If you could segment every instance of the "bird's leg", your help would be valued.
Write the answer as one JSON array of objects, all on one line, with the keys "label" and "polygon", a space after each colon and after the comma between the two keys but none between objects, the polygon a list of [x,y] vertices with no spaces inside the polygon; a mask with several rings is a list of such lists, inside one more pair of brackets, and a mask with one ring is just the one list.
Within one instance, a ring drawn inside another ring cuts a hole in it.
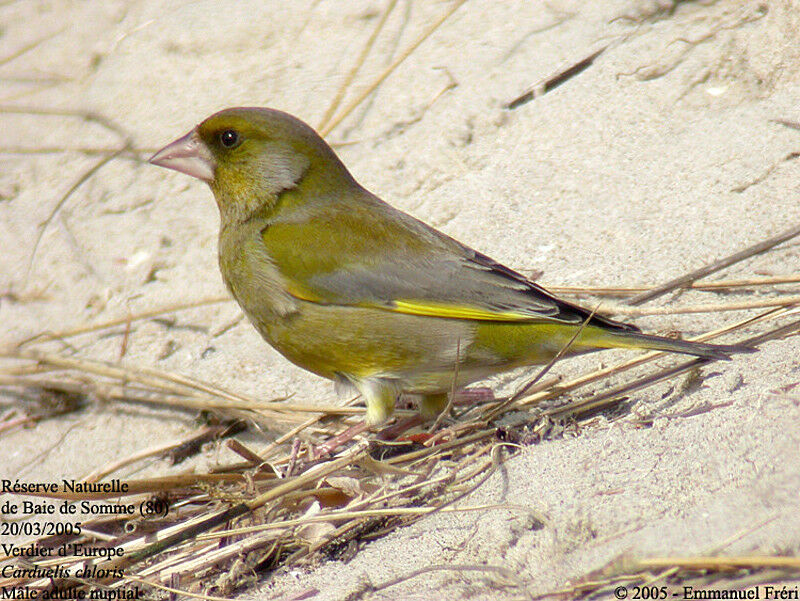
[{"label": "bird's leg", "polygon": [[424,421],[433,419],[439,415],[445,408],[448,402],[448,393],[439,393],[423,396],[419,403],[419,411]]},{"label": "bird's leg", "polygon": [[[419,403],[419,410],[424,422],[436,417],[446,408],[449,394],[445,393],[440,393],[423,396]],[[488,402],[494,400],[494,395],[492,390],[488,388],[477,387],[470,389],[461,389],[456,391],[453,400],[453,405],[470,405]]]},{"label": "bird's leg", "polygon": [[395,386],[390,383],[383,380],[375,379],[368,379],[355,383],[365,400],[366,404],[366,423],[371,426],[375,426],[384,422],[392,415],[398,392]]}]

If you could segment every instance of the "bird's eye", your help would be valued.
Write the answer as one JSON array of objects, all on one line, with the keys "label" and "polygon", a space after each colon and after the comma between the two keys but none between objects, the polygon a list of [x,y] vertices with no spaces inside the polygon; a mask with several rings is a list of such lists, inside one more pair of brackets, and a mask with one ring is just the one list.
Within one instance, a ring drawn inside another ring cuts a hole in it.
[{"label": "bird's eye", "polygon": [[229,129],[221,132],[219,136],[220,142],[224,147],[228,148],[232,148],[238,144],[240,140],[239,134],[235,130]]}]

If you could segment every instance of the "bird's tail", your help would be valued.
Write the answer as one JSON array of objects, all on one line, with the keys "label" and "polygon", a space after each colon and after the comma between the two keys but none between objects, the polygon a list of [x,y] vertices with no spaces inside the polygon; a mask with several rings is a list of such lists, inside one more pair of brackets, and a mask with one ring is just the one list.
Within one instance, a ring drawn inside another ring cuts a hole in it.
[{"label": "bird's tail", "polygon": [[607,348],[637,348],[680,353],[715,360],[729,360],[732,354],[756,352],[756,348],[743,345],[721,345],[687,341],[636,332],[611,331],[606,329],[587,327],[585,336],[580,336],[580,343],[588,342],[596,347]]}]

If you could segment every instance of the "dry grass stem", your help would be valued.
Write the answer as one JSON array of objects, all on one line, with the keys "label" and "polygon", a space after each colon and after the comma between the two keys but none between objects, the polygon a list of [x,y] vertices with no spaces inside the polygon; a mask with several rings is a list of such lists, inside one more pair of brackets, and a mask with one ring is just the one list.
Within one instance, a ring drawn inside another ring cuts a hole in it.
[{"label": "dry grass stem", "polygon": [[[782,275],[778,276],[764,276],[733,280],[721,280],[710,282],[691,282],[683,288],[704,291],[731,291],[735,289],[800,283],[800,275]],[[572,286],[546,285],[547,289],[556,294],[603,296],[619,296],[624,297],[651,290],[649,287],[637,286],[601,287],[584,286],[586,287]]]},{"label": "dry grass stem", "polygon": [[85,476],[82,480],[86,482],[97,482],[124,467],[148,458],[161,455],[171,450],[184,444],[195,436],[194,434],[189,437],[176,441],[142,450],[122,459],[112,461],[94,470]]},{"label": "dry grass stem", "polygon": [[697,570],[710,570],[752,568],[774,568],[800,570],[800,557],[768,556],[747,556],[723,557],[667,557],[636,560],[632,567],[642,569],[664,569],[674,567]]},{"label": "dry grass stem", "polygon": [[800,235],[800,226],[796,226],[784,232],[699,269],[671,280],[646,292],[638,294],[629,300],[629,304],[638,305],[664,295],[674,290],[685,287],[689,284],[704,277],[769,250]]},{"label": "dry grass stem", "polygon": [[381,83],[393,73],[397,68],[467,0],[455,0],[442,16],[425,29],[422,34],[389,65],[360,93],[334,118],[324,127],[319,130],[319,134],[324,137],[334,129],[379,87]]},{"label": "dry grass stem", "polygon": [[389,0],[388,4],[382,12],[379,20],[369,37],[352,68],[348,73],[326,111],[317,128],[320,131],[325,130],[326,126],[331,119],[341,103],[347,90],[354,80],[356,75],[363,65],[367,57],[371,51],[378,36],[382,30],[389,16],[393,12],[398,0]]},{"label": "dry grass stem", "polygon": [[[688,587],[709,592],[721,589],[734,589],[742,591],[758,584],[776,582],[784,579],[795,580],[800,572],[800,558],[781,556],[703,556],[699,557],[664,557],[636,559],[625,557],[614,560],[598,571],[588,574],[572,586],[548,592],[531,598],[536,599],[561,598],[602,598],[611,597],[616,586],[623,582],[628,588],[652,586],[657,583],[664,583],[678,591]],[[706,590],[711,586],[711,591]]]},{"label": "dry grass stem", "polygon": [[730,311],[737,311],[773,307],[787,307],[800,304],[800,295],[786,296],[759,300],[724,303],[711,303],[678,307],[654,307],[650,308],[628,307],[621,305],[603,305],[603,313],[631,316],[692,314],[696,313],[716,313]]},{"label": "dry grass stem", "polygon": [[209,305],[232,301],[230,296],[216,296],[187,303],[180,303],[172,304],[141,313],[137,313],[96,324],[91,324],[54,332],[44,332],[20,342],[13,346],[20,348],[33,342],[42,342],[50,340],[62,340],[76,336],[99,331],[161,316],[167,314]]}]

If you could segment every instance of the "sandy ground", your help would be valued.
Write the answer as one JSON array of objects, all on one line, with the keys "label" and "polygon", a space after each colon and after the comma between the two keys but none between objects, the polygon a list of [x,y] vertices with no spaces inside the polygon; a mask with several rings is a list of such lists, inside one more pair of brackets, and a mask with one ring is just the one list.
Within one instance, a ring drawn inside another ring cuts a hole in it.
[{"label": "sandy ground", "polygon": [[[771,120],[800,120],[800,4],[797,0],[690,2],[503,2],[468,0],[328,136],[360,183],[392,203],[518,270],[540,270],[543,285],[655,285],[800,223],[800,132]],[[384,10],[386,2],[130,1],[8,0],[0,4],[0,150],[0,342],[12,343],[40,333],[118,317],[167,304],[225,294],[216,264],[217,212],[207,187],[188,178],[120,157],[103,167],[70,197],[47,228],[31,264],[37,228],[98,156],[70,149],[118,147],[120,136],[96,123],[72,116],[10,113],[9,106],[89,111],[105,116],[125,131],[135,147],[156,150],[217,109],[236,105],[275,106],[317,126]],[[800,407],[796,396],[781,390],[800,381],[797,337],[766,343],[760,353],[704,369],[702,385],[662,384],[632,395],[629,414],[653,421],[646,429],[635,420],[599,418],[579,435],[524,448],[462,505],[509,504],[505,509],[432,516],[365,546],[348,562],[324,562],[312,569],[278,574],[242,595],[264,599],[319,588],[316,599],[346,599],[367,580],[379,584],[425,565],[487,564],[509,567],[525,581],[524,589],[504,589],[488,575],[435,572],[362,597],[368,599],[521,598],[561,587],[623,554],[640,557],[703,554],[719,549],[736,554],[800,554]],[[283,360],[244,321],[226,328],[239,314],[233,302],[181,312],[171,328],[153,320],[137,323],[126,340],[124,364],[159,367],[267,399],[293,392],[301,402],[336,402],[333,387]],[[34,480],[82,476],[102,463],[193,431],[193,415],[91,402],[81,412],[3,434],[1,476]],[[400,0],[345,99],[348,103],[451,5],[447,3]],[[734,322],[746,312],[636,319],[645,330],[693,334]],[[791,243],[713,277],[797,273],[799,246]],[[85,335],[52,349],[115,362],[122,355],[122,329],[107,335]],[[541,80],[607,46],[590,68],[551,91],[510,111],[504,106]],[[609,353],[559,363],[556,372],[572,375],[624,355]],[[737,298],[692,292],[653,304],[720,302]],[[157,460],[122,476],[167,473],[171,468]],[[195,461],[199,467],[232,458],[216,448]],[[502,389],[521,381],[516,373],[492,383]],[[9,151],[21,148],[53,150],[35,154]],[[712,411],[691,412],[707,402]],[[0,392],[7,407],[17,401]]]}]

